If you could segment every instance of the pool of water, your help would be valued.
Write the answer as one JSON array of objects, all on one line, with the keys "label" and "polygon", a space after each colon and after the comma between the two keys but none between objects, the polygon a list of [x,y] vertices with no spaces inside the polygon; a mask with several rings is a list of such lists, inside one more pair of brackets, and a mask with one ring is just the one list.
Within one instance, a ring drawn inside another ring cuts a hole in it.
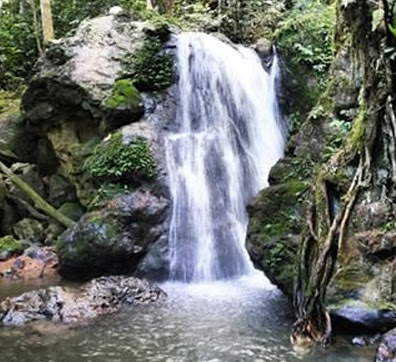
[{"label": "pool of water", "polygon": [[43,324],[33,328],[21,329],[0,329],[0,362],[78,362],[82,361],[103,362],[175,362],[194,361],[213,362],[276,361],[368,362],[373,360],[373,351],[353,349],[339,345],[328,350],[309,355],[301,355],[294,351],[289,341],[289,333],[292,319],[291,307],[287,299],[262,276],[250,277],[227,282],[192,285],[168,283],[161,286],[169,293],[167,300],[159,304],[124,308],[121,313],[96,320],[92,325],[75,329]]}]

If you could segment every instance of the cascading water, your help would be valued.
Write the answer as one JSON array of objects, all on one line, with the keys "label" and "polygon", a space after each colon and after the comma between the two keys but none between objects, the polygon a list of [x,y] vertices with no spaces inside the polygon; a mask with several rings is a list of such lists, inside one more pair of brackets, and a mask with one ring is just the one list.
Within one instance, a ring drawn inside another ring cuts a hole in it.
[{"label": "cascading water", "polygon": [[212,36],[200,33],[182,33],[177,38],[178,86],[179,103],[176,118],[176,125],[166,138],[165,145],[173,205],[169,236],[171,255],[171,278],[175,280],[200,282],[222,279],[244,275],[254,270],[244,246],[247,223],[246,205],[251,198],[266,185],[270,168],[282,156],[284,145],[284,137],[276,100],[275,81],[279,70],[276,55],[269,72],[265,71],[257,54],[252,50],[227,44]]}]

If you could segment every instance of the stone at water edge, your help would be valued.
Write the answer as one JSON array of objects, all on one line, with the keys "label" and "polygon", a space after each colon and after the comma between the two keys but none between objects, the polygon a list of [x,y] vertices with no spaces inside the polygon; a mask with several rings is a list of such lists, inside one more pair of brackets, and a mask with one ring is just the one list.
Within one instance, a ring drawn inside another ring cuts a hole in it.
[{"label": "stone at water edge", "polygon": [[375,362],[396,362],[396,328],[387,333],[383,336],[377,351]]},{"label": "stone at water edge", "polygon": [[167,215],[168,202],[165,198],[156,196],[148,190],[140,190],[129,194],[122,195],[111,200],[104,209],[88,213],[82,217],[78,223],[61,235],[58,241],[57,248],[61,274],[67,278],[85,280],[91,277],[107,274],[128,274],[135,271],[138,264],[156,241],[160,239],[166,232],[165,224]]},{"label": "stone at water edge", "polygon": [[17,297],[4,299],[0,304],[0,326],[22,326],[32,322],[45,321],[70,325],[82,325],[99,316],[115,313],[124,305],[143,305],[162,300],[166,297],[166,293],[161,289],[145,280],[138,279],[133,277],[113,276],[94,279],[80,288],[51,287],[25,293]]}]

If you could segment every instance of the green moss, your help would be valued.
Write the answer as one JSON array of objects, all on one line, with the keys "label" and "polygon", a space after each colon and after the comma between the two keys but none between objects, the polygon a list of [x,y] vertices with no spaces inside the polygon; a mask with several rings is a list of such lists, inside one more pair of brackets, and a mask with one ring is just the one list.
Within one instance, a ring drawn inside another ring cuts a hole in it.
[{"label": "green moss", "polygon": [[111,109],[124,108],[136,108],[140,107],[142,100],[141,96],[139,92],[133,84],[132,80],[126,79],[121,79],[116,81],[111,97],[106,101],[106,106]]},{"label": "green moss", "polygon": [[171,58],[167,55],[161,53],[163,42],[159,36],[152,35],[154,36],[147,36],[142,47],[134,53],[125,57],[124,62],[124,75],[133,80],[133,84],[141,91],[159,91],[168,88],[173,82],[173,63]]},{"label": "green moss", "polygon": [[123,143],[121,132],[115,132],[109,140],[97,146],[92,155],[85,161],[85,169],[91,176],[95,180],[101,182],[104,180],[116,182],[134,179],[148,180],[154,177],[156,173],[156,166],[154,158],[148,145],[144,140],[140,139],[130,145]]},{"label": "green moss", "polygon": [[18,241],[11,236],[6,236],[0,239],[0,253],[4,253],[4,252],[12,254],[19,254],[23,252],[23,250],[28,246],[20,241]]},{"label": "green moss", "polygon": [[250,222],[248,230],[248,238],[247,245],[251,255],[257,266],[263,269],[271,280],[283,290],[287,294],[292,295],[293,291],[293,282],[296,275],[295,263],[299,244],[299,236],[302,231],[303,219],[303,209],[302,205],[307,187],[306,183],[296,180],[292,180],[283,184],[270,187],[262,191],[254,202],[249,208]]},{"label": "green moss", "polygon": [[3,117],[7,116],[11,114],[18,114],[19,112],[20,103],[20,99],[16,93],[8,91],[0,90],[0,116]]},{"label": "green moss", "polygon": [[360,108],[359,112],[353,123],[352,129],[349,136],[348,135],[347,144],[351,149],[360,149],[362,148],[364,143],[365,127],[365,122],[367,114],[367,107],[364,103]]},{"label": "green moss", "polygon": [[58,210],[60,212],[71,219],[75,221],[78,221],[84,213],[85,211],[81,205],[78,203],[68,202],[63,204],[62,204]]}]

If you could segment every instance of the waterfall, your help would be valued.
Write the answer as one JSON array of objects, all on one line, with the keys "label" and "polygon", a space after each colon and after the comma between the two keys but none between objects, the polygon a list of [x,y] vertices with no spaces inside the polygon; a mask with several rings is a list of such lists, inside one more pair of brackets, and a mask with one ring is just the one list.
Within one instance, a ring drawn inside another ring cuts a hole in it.
[{"label": "waterfall", "polygon": [[169,234],[171,279],[189,282],[211,281],[249,274],[254,270],[244,246],[248,219],[245,205],[267,184],[269,170],[282,155],[284,147],[284,137],[276,99],[275,81],[279,70],[276,55],[269,72],[265,71],[258,56],[253,50],[225,43],[210,35],[199,33],[183,33],[177,36],[178,92],[178,102],[176,118],[171,131],[166,135],[165,146],[170,188],[173,203]]}]

